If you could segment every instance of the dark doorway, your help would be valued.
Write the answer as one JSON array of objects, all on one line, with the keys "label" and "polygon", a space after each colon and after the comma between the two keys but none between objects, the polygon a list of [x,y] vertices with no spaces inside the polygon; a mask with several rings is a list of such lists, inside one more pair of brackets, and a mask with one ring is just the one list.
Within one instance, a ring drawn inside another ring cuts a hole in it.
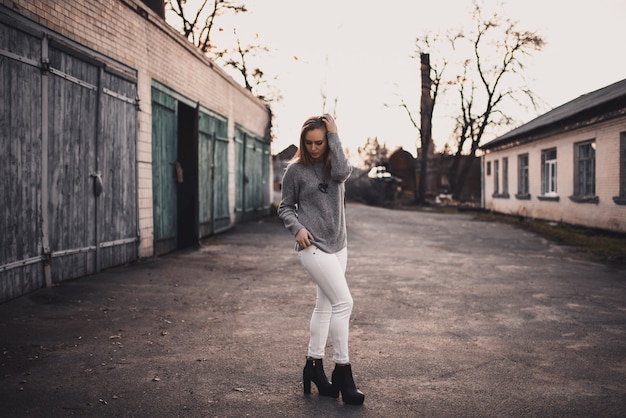
[{"label": "dark doorway", "polygon": [[178,249],[198,245],[197,222],[198,159],[197,128],[197,110],[181,102],[178,102],[178,160],[182,173],[178,179],[177,222]]}]

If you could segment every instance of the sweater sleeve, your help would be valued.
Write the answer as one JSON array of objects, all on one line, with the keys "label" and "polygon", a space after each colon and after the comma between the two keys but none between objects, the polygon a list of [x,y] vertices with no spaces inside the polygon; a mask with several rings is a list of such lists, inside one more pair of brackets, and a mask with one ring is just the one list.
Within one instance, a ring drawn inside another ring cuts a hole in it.
[{"label": "sweater sleeve", "polygon": [[327,135],[328,143],[332,157],[331,174],[331,178],[335,181],[341,183],[345,182],[349,178],[352,171],[352,167],[344,152],[338,133],[334,132]]},{"label": "sweater sleeve", "polygon": [[295,236],[298,231],[305,227],[299,222],[296,208],[298,196],[297,184],[295,180],[294,172],[296,169],[295,164],[288,166],[283,176],[281,190],[281,201],[278,210],[278,214],[287,229]]}]

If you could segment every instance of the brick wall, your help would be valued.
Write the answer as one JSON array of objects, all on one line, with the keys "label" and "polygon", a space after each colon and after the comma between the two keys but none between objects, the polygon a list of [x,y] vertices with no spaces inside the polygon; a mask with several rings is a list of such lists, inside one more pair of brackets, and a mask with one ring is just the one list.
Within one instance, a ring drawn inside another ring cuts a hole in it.
[{"label": "brick wall", "polygon": [[[626,116],[570,132],[558,134],[541,140],[503,150],[489,152],[484,158],[484,165],[491,163],[491,174],[488,176],[485,169],[484,186],[485,208],[499,212],[610,230],[626,232],[626,206],[616,204],[612,199],[619,195],[620,157],[620,134],[626,131]],[[576,143],[595,139],[596,149],[596,179],[595,184],[598,203],[584,203],[574,202],[569,198],[575,193],[574,176]],[[558,201],[541,201],[537,197],[541,195],[541,161],[542,151],[551,148],[557,148],[557,191]],[[528,201],[515,198],[518,186],[518,155],[527,153],[529,157],[529,190],[531,197]],[[494,162],[499,160],[500,172],[500,192],[502,192],[502,160],[507,156],[509,161],[508,177],[509,198],[492,197],[494,190]]]}]

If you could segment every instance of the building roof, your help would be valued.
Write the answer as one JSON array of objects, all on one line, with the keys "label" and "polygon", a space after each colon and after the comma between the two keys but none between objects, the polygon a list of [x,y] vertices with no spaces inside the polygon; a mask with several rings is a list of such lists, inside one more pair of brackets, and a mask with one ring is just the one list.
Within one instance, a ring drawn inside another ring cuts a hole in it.
[{"label": "building roof", "polygon": [[297,145],[291,144],[290,145],[277,154],[276,156],[279,160],[283,160],[284,161],[289,160],[293,158],[298,149]]},{"label": "building roof", "polygon": [[480,149],[490,149],[513,144],[528,142],[545,137],[556,132],[569,130],[603,120],[626,114],[626,79],[625,79],[595,91],[585,94],[550,111],[534,119],[483,145]]}]

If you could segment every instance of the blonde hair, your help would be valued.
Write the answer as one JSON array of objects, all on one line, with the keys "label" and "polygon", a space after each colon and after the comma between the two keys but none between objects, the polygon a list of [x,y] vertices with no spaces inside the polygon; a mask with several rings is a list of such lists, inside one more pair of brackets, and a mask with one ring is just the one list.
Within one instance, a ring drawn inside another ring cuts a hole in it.
[{"label": "blonde hair", "polygon": [[[306,166],[314,164],[314,160],[309,153],[305,145],[306,133],[312,130],[321,129],[325,132],[326,136],[328,132],[326,125],[321,116],[312,116],[307,119],[302,126],[300,136],[300,145],[294,156],[290,162],[290,164],[295,163],[299,163]],[[330,149],[327,143],[327,147],[323,157],[324,167],[325,165],[325,171],[329,172],[331,165],[331,158]]]}]

